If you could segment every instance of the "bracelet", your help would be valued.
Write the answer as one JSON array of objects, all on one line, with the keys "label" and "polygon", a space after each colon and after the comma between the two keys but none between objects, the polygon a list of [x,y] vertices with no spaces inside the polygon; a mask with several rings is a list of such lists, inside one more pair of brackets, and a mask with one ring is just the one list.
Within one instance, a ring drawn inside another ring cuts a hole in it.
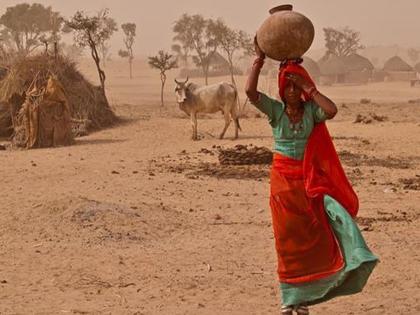
[{"label": "bracelet", "polygon": [[319,94],[321,93],[317,90],[313,90],[315,91],[311,94],[311,99],[312,99]]},{"label": "bracelet", "polygon": [[313,85],[307,93],[310,99],[313,99],[318,93],[319,95],[319,91],[317,90],[315,86],[314,87]]}]

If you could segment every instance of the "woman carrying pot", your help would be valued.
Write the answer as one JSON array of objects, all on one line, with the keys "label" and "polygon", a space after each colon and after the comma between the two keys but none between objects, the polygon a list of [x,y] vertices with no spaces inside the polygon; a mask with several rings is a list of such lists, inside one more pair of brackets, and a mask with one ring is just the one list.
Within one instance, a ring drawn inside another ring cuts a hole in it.
[{"label": "woman carrying pot", "polygon": [[358,199],[346,177],[324,122],[335,117],[337,108],[333,101],[318,91],[313,81],[305,69],[300,65],[301,59],[283,61],[280,66],[278,84],[280,100],[273,99],[257,90],[259,73],[265,61],[265,56],[255,39],[255,50],[257,57],[254,62],[246,86],[246,94],[253,105],[267,115],[272,129],[274,141],[274,156],[271,174],[270,203],[278,264],[278,273],[282,298],[282,315],[292,315],[294,310],[299,315],[309,314],[308,306],[320,303],[338,296],[361,292],[378,260],[368,248],[354,220],[358,210]]}]

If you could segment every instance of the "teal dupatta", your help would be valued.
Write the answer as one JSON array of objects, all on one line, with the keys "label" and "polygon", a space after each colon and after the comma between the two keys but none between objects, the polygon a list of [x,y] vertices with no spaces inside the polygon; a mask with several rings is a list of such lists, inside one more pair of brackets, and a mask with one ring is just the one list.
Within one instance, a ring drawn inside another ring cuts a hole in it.
[{"label": "teal dupatta", "polygon": [[298,284],[279,283],[282,294],[282,305],[296,305],[301,304],[314,305],[331,299],[335,297],[353,294],[361,292],[378,261],[378,259],[369,249],[358,227],[352,218],[348,213],[336,200],[325,194],[324,199],[325,210],[328,216],[330,223],[341,249],[345,262],[345,266],[342,270],[331,276],[320,280]]}]

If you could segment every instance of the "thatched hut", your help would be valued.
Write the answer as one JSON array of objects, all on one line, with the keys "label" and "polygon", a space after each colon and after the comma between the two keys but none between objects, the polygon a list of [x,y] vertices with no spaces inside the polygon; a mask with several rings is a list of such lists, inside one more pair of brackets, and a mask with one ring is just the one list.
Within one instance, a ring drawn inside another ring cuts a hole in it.
[{"label": "thatched hut", "polygon": [[367,70],[371,71],[375,69],[372,63],[366,58],[358,54],[353,53],[355,54],[348,55],[350,56],[343,57],[343,61],[346,67],[347,72],[348,71],[360,71]]},{"label": "thatched hut", "polygon": [[388,73],[387,74],[386,80],[389,81],[408,81],[415,78],[415,72],[413,68],[399,56],[394,56],[385,62],[383,70]]},{"label": "thatched hut", "polygon": [[399,56],[394,56],[387,60],[384,65],[384,70],[389,72],[396,71],[404,71],[408,72],[413,70],[413,68]]},{"label": "thatched hut", "polygon": [[229,62],[218,52],[214,52],[210,58],[210,62],[209,71],[211,72],[229,71]]},{"label": "thatched hut", "polygon": [[316,83],[319,82],[319,79],[321,75],[321,72],[319,67],[316,61],[310,58],[305,56],[304,58],[303,56],[303,62],[302,64],[311,76],[312,78]]},{"label": "thatched hut", "polygon": [[388,74],[386,71],[382,70],[375,69],[372,74],[372,81],[375,82],[382,82],[387,78]]},{"label": "thatched hut", "polygon": [[[33,87],[35,82],[39,87],[46,86],[48,78],[52,76],[57,79],[64,88],[64,92],[68,102],[71,117],[74,120],[91,122],[91,128],[97,129],[109,126],[116,122],[117,118],[108,103],[100,87],[95,86],[84,78],[82,74],[77,70],[74,62],[62,57],[53,58],[46,55],[38,55],[36,56],[19,59],[12,64],[4,79],[0,81],[0,118],[0,122],[10,123],[22,106],[28,93]],[[6,134],[10,135],[13,130],[12,126],[8,125],[0,124],[0,133]]]},{"label": "thatched hut", "polygon": [[360,55],[356,54],[352,54],[342,58],[346,69],[345,82],[348,83],[353,83],[364,84],[368,83],[372,76],[374,69],[373,64],[366,58]]},{"label": "thatched hut", "polygon": [[345,81],[346,67],[342,59],[334,55],[326,55],[321,58],[318,62],[319,67],[321,72],[320,83],[327,85],[338,83],[344,83]]}]

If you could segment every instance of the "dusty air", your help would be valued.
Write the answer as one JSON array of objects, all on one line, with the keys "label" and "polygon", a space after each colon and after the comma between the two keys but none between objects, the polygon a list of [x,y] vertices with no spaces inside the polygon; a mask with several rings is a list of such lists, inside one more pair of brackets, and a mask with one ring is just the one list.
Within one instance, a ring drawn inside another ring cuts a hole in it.
[{"label": "dusty air", "polygon": [[0,240],[0,314],[96,314],[229,315],[280,314],[284,315],[349,314],[389,315],[419,313],[418,259],[420,166],[420,43],[418,34],[420,2],[409,0],[401,4],[390,1],[322,1],[258,2],[185,0],[174,2],[127,1],[34,1],[2,0],[0,4],[0,166],[1,184],[0,221],[2,229]]}]

